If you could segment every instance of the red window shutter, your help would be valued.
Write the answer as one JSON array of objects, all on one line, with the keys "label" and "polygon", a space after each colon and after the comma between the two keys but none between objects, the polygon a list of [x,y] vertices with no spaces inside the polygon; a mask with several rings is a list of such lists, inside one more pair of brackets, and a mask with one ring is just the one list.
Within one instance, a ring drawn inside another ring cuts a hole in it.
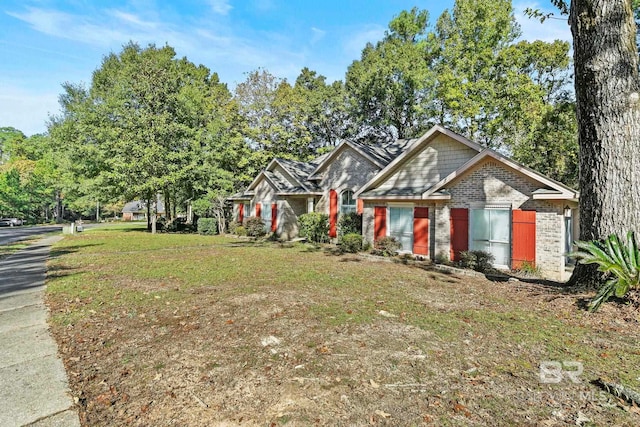
[{"label": "red window shutter", "polygon": [[243,223],[244,215],[244,204],[242,203],[238,205],[238,221],[241,225]]},{"label": "red window shutter", "polygon": [[260,216],[261,218],[261,205],[260,203],[256,203],[255,208],[255,216],[259,218]]},{"label": "red window shutter", "polygon": [[460,252],[468,250],[469,226],[469,213],[467,208],[452,208],[450,211],[450,223],[451,243],[450,256],[452,261],[459,261],[460,257]]},{"label": "red window shutter", "polygon": [[512,269],[520,269],[525,261],[535,266],[536,252],[536,211],[512,210]]},{"label": "red window shutter", "polygon": [[338,206],[338,195],[336,191],[331,189],[329,194],[330,198],[329,221],[329,237],[333,238],[337,237],[337,228]]},{"label": "red window shutter", "polygon": [[414,238],[413,253],[419,255],[428,255],[429,241],[429,209],[426,207],[414,207],[414,221],[413,228]]},{"label": "red window shutter", "polygon": [[277,230],[277,203],[272,203],[271,210],[272,217],[271,224],[271,231],[275,233]]},{"label": "red window shutter", "polygon": [[364,205],[364,201],[361,199],[357,199],[357,214],[362,214],[363,212]]},{"label": "red window shutter", "polygon": [[386,207],[382,206],[375,206],[374,209],[374,241],[386,236]]}]

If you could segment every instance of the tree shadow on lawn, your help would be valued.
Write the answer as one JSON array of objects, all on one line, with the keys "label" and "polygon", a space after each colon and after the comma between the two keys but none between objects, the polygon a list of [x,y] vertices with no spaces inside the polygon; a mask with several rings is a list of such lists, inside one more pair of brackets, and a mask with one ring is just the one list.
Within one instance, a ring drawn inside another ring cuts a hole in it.
[{"label": "tree shadow on lawn", "polygon": [[104,243],[82,243],[73,245],[56,248],[51,248],[48,258],[55,258],[74,253],[78,252],[81,249],[94,246],[102,246]]}]

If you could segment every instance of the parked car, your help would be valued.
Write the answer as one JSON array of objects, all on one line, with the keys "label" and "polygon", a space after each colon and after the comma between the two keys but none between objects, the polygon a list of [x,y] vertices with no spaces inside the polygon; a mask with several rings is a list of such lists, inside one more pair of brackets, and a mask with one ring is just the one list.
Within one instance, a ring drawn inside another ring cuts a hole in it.
[{"label": "parked car", "polygon": [[23,225],[23,220],[18,218],[1,218],[0,221],[0,226],[11,226],[11,227],[15,226],[19,226]]}]

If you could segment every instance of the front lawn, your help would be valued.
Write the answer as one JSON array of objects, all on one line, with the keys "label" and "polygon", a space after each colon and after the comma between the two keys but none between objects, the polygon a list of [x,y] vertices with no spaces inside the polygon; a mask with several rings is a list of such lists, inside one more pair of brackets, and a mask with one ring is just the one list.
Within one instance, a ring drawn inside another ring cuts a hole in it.
[{"label": "front lawn", "polygon": [[[252,425],[639,425],[639,414],[589,382],[602,377],[640,390],[638,312],[610,303],[593,315],[578,308],[589,295],[574,295],[550,285],[487,281],[483,278],[449,275],[423,267],[368,260],[356,255],[338,255],[303,244],[256,243],[233,238],[186,235],[149,234],[134,228],[95,229],[65,239],[54,246],[49,266],[47,297],[52,328],[60,347],[84,426],[136,425],[171,426]],[[558,368],[569,370],[584,369],[575,382]],[[540,364],[549,369],[540,375]]]}]

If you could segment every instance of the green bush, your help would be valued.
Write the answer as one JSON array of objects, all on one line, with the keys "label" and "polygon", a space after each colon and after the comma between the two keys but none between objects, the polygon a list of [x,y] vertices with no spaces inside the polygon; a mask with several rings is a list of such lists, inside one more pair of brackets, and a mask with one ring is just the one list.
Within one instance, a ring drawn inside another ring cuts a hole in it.
[{"label": "green bush", "polygon": [[350,253],[356,253],[362,250],[363,246],[363,240],[361,235],[356,233],[350,233],[344,235],[340,237],[339,244],[342,251]]},{"label": "green bush", "polygon": [[264,221],[259,217],[251,217],[246,219],[244,223],[244,227],[248,236],[253,237],[261,237],[266,234],[265,225]]},{"label": "green bush", "polygon": [[393,256],[403,247],[397,239],[393,237],[388,236],[380,238],[374,242],[374,248],[372,253],[376,255],[387,256]]},{"label": "green bush", "polygon": [[610,297],[615,296],[620,298],[626,296],[629,291],[640,287],[640,253],[634,233],[630,231],[627,235],[626,245],[622,243],[616,234],[612,234],[603,241],[579,241],[575,243],[579,250],[569,255],[582,264],[598,264],[598,270],[606,274],[608,279],[599,289],[596,295],[589,304],[589,311],[597,311],[602,303],[606,302]]},{"label": "green bush", "polygon": [[443,264],[447,265],[451,264],[450,259],[449,261],[449,256],[446,252],[441,250],[437,254],[435,258],[435,263],[438,264]]},{"label": "green bush", "polygon": [[355,212],[349,212],[341,215],[338,221],[338,227],[340,235],[355,234],[362,235],[362,215]]},{"label": "green bush", "polygon": [[243,226],[240,225],[240,226],[235,227],[234,234],[238,235],[239,236],[247,236],[247,229]]},{"label": "green bush", "polygon": [[460,257],[459,266],[463,268],[473,269],[473,270],[481,272],[486,272],[492,270],[492,264],[495,258],[491,253],[483,251],[477,250],[472,251],[464,251],[460,252]]},{"label": "green bush", "polygon": [[306,237],[309,241],[317,243],[328,242],[329,223],[329,219],[328,215],[316,212],[302,214],[298,217],[299,229],[299,235],[302,237]]},{"label": "green bush", "polygon": [[218,230],[217,229],[217,219],[213,218],[199,218],[197,224],[197,230],[199,234],[206,235],[210,235],[217,234]]},{"label": "green bush", "polygon": [[228,224],[228,232],[231,234],[237,234],[236,231],[236,229],[237,227],[243,225],[235,221],[230,221]]}]

